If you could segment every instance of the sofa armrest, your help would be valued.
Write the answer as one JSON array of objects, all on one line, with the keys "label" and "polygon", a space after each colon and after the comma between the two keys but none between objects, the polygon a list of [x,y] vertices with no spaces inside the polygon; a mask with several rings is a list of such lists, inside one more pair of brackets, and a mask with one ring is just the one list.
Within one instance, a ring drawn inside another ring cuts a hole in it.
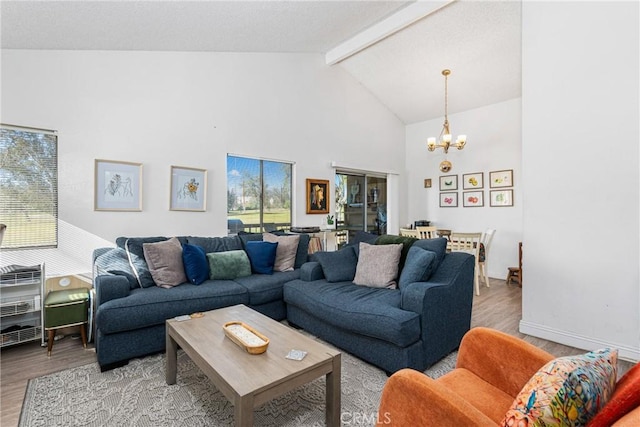
[{"label": "sofa armrest", "polygon": [[477,327],[470,330],[463,339],[458,354],[456,368],[464,368],[508,394],[515,397],[534,374],[546,363],[554,358],[554,356],[521,339],[496,330],[482,327]]},{"label": "sofa armrest", "polygon": [[436,426],[440,427],[475,426],[487,426],[496,427],[495,423],[459,395],[422,373],[411,369],[402,369],[393,374],[386,383],[383,389],[377,418],[378,426],[396,426],[400,427],[411,426]]},{"label": "sofa armrest", "polygon": [[129,280],[124,276],[112,275],[98,275],[94,281],[94,286],[96,294],[96,306],[98,307],[102,304],[108,301],[129,296],[130,290]]},{"label": "sofa armrest", "polygon": [[319,262],[310,261],[305,263],[301,266],[301,270],[300,279],[305,281],[309,281],[320,280],[324,278],[323,270]]}]

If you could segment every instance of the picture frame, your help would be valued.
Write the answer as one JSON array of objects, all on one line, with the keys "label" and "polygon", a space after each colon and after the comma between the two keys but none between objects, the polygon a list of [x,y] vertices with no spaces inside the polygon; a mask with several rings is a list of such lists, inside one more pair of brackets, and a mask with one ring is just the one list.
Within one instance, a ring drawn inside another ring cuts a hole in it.
[{"label": "picture frame", "polygon": [[463,190],[480,189],[484,188],[484,172],[478,172],[476,173],[462,174],[463,186]]},{"label": "picture frame", "polygon": [[95,159],[94,166],[94,211],[142,211],[142,163],[119,161],[100,159]]},{"label": "picture frame", "polygon": [[440,195],[440,202],[439,206],[442,207],[458,207],[458,193],[456,192],[441,192]]},{"label": "picture frame", "polygon": [[172,211],[191,211],[202,212],[206,211],[207,174],[207,170],[203,169],[189,167],[177,166],[172,165],[170,178],[170,204],[169,209]]},{"label": "picture frame", "polygon": [[467,191],[463,193],[463,207],[480,207],[484,206],[484,191]]},{"label": "picture frame", "polygon": [[513,187],[513,171],[511,168],[510,170],[506,170],[492,171],[489,173],[490,183],[490,188],[494,188]]},{"label": "picture frame", "polygon": [[507,190],[490,190],[490,207],[509,207],[514,206],[513,192],[512,188]]},{"label": "picture frame", "polygon": [[306,214],[328,214],[330,205],[330,193],[329,180],[313,179],[306,179]]},{"label": "picture frame", "polygon": [[446,176],[441,176],[439,182],[439,187],[440,191],[448,191],[457,190],[458,188],[458,175],[448,175]]}]

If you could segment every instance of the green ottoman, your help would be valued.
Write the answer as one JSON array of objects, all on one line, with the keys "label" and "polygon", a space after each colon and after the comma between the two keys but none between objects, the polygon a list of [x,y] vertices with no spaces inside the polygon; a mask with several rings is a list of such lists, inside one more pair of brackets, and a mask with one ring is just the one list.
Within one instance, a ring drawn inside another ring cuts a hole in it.
[{"label": "green ottoman", "polygon": [[46,297],[44,303],[45,330],[48,331],[48,338],[47,353],[50,357],[56,332],[56,330],[61,328],[80,325],[80,331],[83,345],[86,349],[87,342],[85,325],[88,321],[89,295],[89,290],[85,288],[75,288],[49,292]]}]

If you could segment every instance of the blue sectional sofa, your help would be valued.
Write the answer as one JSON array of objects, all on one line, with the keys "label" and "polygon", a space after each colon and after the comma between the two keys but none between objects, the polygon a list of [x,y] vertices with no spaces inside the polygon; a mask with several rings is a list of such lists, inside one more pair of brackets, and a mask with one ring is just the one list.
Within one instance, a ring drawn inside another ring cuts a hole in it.
[{"label": "blue sectional sofa", "polygon": [[[104,370],[124,364],[130,359],[165,350],[165,321],[175,316],[240,304],[244,304],[277,320],[285,320],[391,373],[406,367],[422,370],[457,348],[463,335],[470,327],[473,286],[474,259],[471,255],[459,253],[445,254],[445,239],[419,240],[391,236],[371,237],[371,242],[378,244],[403,242],[397,277],[399,288],[393,289],[354,284],[358,263],[365,258],[358,243],[335,252],[322,252],[307,256],[309,236],[300,235],[294,270],[267,274],[254,274],[229,280],[206,280],[198,285],[187,282],[167,289],[159,286],[140,287],[141,248],[146,243],[165,241],[166,237],[117,238],[117,248],[102,248],[94,251],[94,285],[96,292],[95,323],[95,344],[99,366]],[[262,239],[262,234],[247,234],[233,237],[177,237],[181,245],[197,245],[207,253],[247,250],[248,242]]]},{"label": "blue sectional sofa", "polygon": [[[407,367],[422,371],[458,347],[463,336],[470,328],[473,292],[474,259],[472,255],[461,253],[446,253],[446,240],[442,239],[416,240],[412,245],[399,276],[399,289],[389,289],[355,285],[346,273],[346,280],[342,280],[333,270],[339,269],[353,271],[354,267],[347,264],[357,262],[356,257],[348,256],[349,247],[343,250],[342,263],[324,259],[303,264],[300,278],[284,284],[284,299],[287,305],[287,318],[290,323],[296,325],[350,353],[391,373]],[[436,253],[431,270],[424,274],[424,261],[420,254],[427,251]]]}]

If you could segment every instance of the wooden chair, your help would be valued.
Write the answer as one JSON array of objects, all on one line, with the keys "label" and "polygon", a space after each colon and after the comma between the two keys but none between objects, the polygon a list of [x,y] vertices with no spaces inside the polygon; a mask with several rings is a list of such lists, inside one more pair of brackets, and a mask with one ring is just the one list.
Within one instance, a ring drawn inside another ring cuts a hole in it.
[{"label": "wooden chair", "polygon": [[479,255],[482,233],[466,233],[452,232],[450,237],[450,241],[447,245],[451,252],[463,252],[471,254],[475,256],[474,284],[476,295],[480,295],[479,286]]},{"label": "wooden chair", "polygon": [[514,281],[522,288],[522,242],[519,242],[519,263],[518,267],[508,267],[508,274],[506,284],[509,285]]},{"label": "wooden chair", "polygon": [[437,228],[433,226],[417,226],[416,229],[418,232],[421,239],[430,239],[439,237],[437,233]]},{"label": "wooden chair", "polygon": [[419,231],[415,229],[401,228],[400,227],[399,235],[401,236],[418,238],[419,240],[420,236]]},{"label": "wooden chair", "polygon": [[486,270],[486,266],[488,259],[490,250],[490,246],[493,238],[496,231],[495,229],[487,229],[482,235],[481,242],[483,247],[484,257],[481,256],[478,262],[480,277],[484,282],[487,287],[489,287],[489,279]]}]

